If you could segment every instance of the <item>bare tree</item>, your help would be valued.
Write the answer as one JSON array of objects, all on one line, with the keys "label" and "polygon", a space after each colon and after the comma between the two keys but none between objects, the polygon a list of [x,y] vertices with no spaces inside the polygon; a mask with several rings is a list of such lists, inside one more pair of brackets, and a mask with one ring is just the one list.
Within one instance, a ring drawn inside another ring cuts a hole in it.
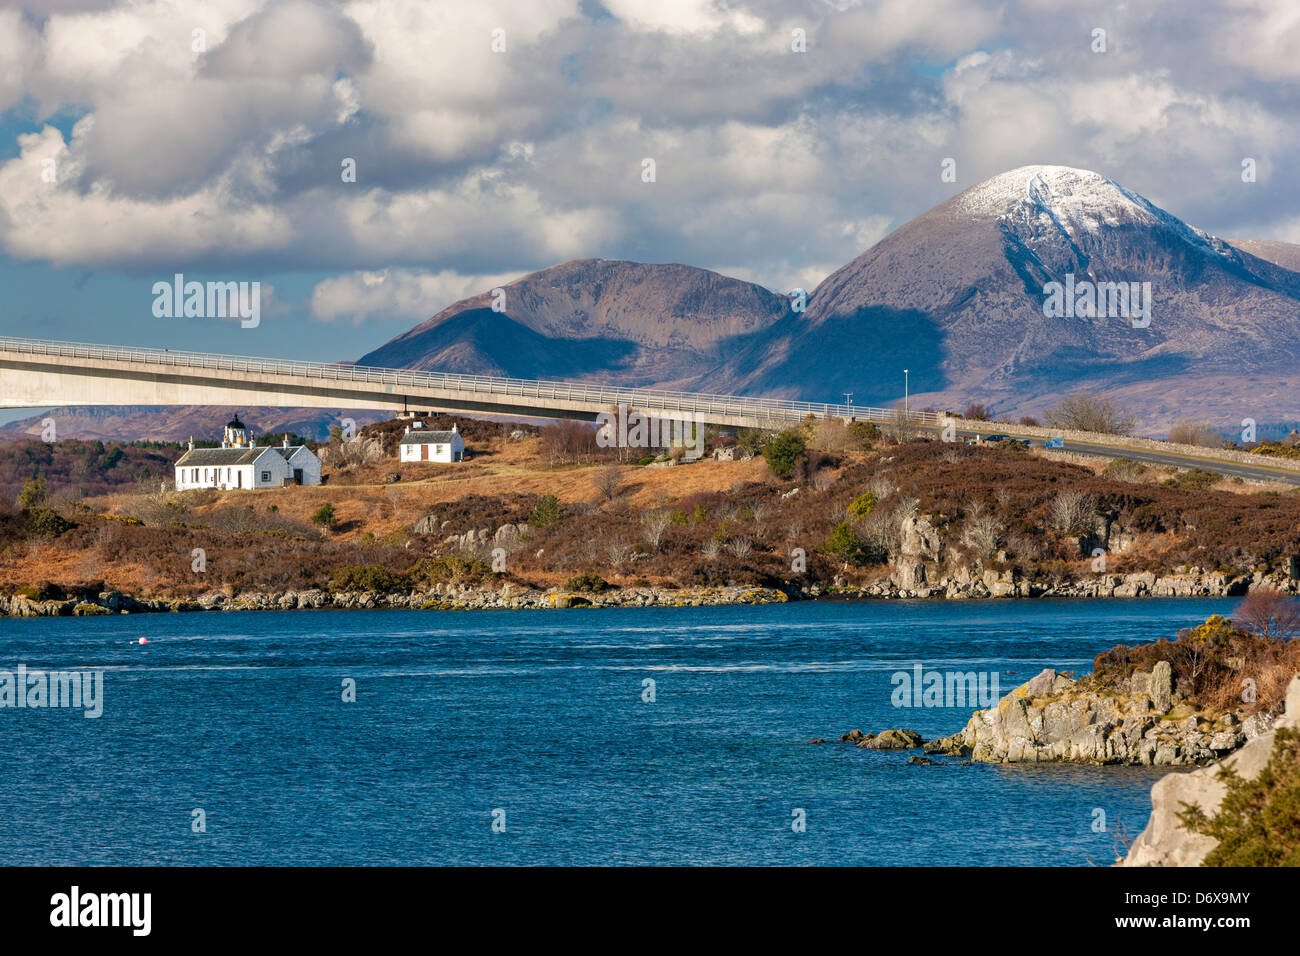
[{"label": "bare tree", "polygon": [[1264,586],[1249,592],[1233,614],[1234,623],[1261,637],[1276,640],[1290,640],[1300,634],[1300,601],[1270,586]]},{"label": "bare tree", "polygon": [[975,502],[968,507],[962,534],[962,543],[979,557],[986,557],[993,552],[1003,531],[1003,525],[992,515],[987,512],[982,502]]},{"label": "bare tree", "polygon": [[643,516],[642,521],[644,528],[644,536],[648,544],[656,550],[661,546],[664,535],[672,520],[671,514],[666,510],[657,510]]},{"label": "bare tree", "polygon": [[721,555],[723,548],[722,542],[715,538],[710,538],[705,540],[701,548],[701,554],[711,562],[715,562]]},{"label": "bare tree", "polygon": [[605,501],[611,501],[617,496],[622,485],[621,469],[616,465],[606,465],[597,469],[592,477],[594,485]]},{"label": "bare tree", "polygon": [[726,544],[726,549],[734,557],[741,560],[747,559],[752,554],[753,548],[752,544],[747,538],[741,537],[736,537],[729,540]]},{"label": "bare tree", "polygon": [[1136,416],[1129,410],[1117,405],[1109,399],[1098,395],[1080,394],[1061,399],[1058,404],[1046,410],[1046,417],[1049,425],[1056,428],[1099,433],[1125,435],[1131,434],[1136,424]]},{"label": "bare tree", "polygon": [[890,479],[883,475],[875,475],[867,483],[865,487],[865,491],[874,495],[878,501],[882,501],[894,493],[898,488]]},{"label": "bare tree", "polygon": [[1093,533],[1096,525],[1096,502],[1092,495],[1076,491],[1062,491],[1056,495],[1049,506],[1049,518],[1053,526],[1059,530],[1068,533]]},{"label": "bare tree", "polygon": [[914,439],[918,432],[915,416],[900,406],[895,411],[892,421],[882,429],[892,440],[898,443],[903,443]]},{"label": "bare tree", "polygon": [[1169,432],[1168,439],[1169,443],[1216,448],[1225,447],[1227,443],[1223,436],[1209,422],[1181,421],[1174,425]]}]

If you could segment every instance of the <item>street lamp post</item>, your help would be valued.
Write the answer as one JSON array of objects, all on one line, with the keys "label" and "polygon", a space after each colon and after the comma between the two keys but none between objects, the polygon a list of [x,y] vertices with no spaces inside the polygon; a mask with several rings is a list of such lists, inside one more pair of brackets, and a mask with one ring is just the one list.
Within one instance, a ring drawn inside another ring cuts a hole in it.
[{"label": "street lamp post", "polygon": [[910,420],[909,397],[909,370],[904,368],[905,380],[905,420]]}]

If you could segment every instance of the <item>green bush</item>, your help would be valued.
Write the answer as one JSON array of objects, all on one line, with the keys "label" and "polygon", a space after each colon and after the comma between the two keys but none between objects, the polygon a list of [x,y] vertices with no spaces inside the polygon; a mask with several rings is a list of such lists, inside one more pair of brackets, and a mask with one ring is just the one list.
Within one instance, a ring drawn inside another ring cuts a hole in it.
[{"label": "green bush", "polygon": [[856,534],[847,522],[842,522],[834,527],[830,535],[822,547],[823,551],[840,558],[847,563],[856,565],[863,563],[864,543]]},{"label": "green bush", "polygon": [[34,479],[28,479],[24,484],[17,498],[17,505],[22,511],[30,510],[44,503],[49,496],[49,490],[45,478],[41,476]]},{"label": "green bush", "polygon": [[861,421],[854,421],[849,426],[849,433],[861,451],[870,451],[874,443],[880,440],[881,436],[880,429],[873,423]]},{"label": "green bush", "polygon": [[409,573],[410,577],[430,585],[454,581],[464,581],[475,582],[487,577],[493,573],[489,565],[476,558],[465,558],[458,555],[445,555],[441,556],[421,558],[411,569]]},{"label": "green bush", "polygon": [[312,517],[312,522],[323,527],[332,528],[337,522],[337,518],[334,507],[331,503],[327,502],[316,511]]},{"label": "green bush", "polygon": [[762,447],[762,454],[773,474],[782,480],[789,479],[802,469],[807,460],[807,442],[797,429],[787,429],[773,438]]},{"label": "green bush", "polygon": [[412,588],[410,574],[394,572],[380,566],[370,565],[352,565],[343,568],[336,572],[331,581],[331,588],[335,591],[370,591],[386,593],[408,591]]},{"label": "green bush", "polygon": [[609,587],[608,583],[597,573],[588,571],[571,577],[565,583],[565,589],[572,591],[583,591],[598,593]]},{"label": "green bush", "polygon": [[564,518],[563,509],[556,496],[548,494],[541,497],[528,518],[528,524],[538,528],[543,528],[555,523]]},{"label": "green bush", "polygon": [[1273,750],[1269,762],[1254,780],[1247,781],[1225,767],[1219,771],[1218,778],[1225,784],[1227,791],[1215,816],[1209,818],[1199,806],[1185,804],[1179,817],[1186,829],[1217,839],[1219,844],[1206,856],[1203,866],[1221,867],[1300,866],[1300,731],[1288,727],[1276,731]]},{"label": "green bush", "polygon": [[858,519],[864,518],[871,514],[878,502],[877,496],[873,493],[867,492],[855,499],[847,508],[847,513],[850,517]]},{"label": "green bush", "polygon": [[1213,472],[1194,468],[1163,481],[1163,485],[1170,487],[1187,490],[1203,490],[1212,486],[1220,480],[1222,476]]},{"label": "green bush", "polygon": [[52,509],[45,507],[35,507],[28,512],[26,527],[29,533],[44,537],[57,537],[75,526]]}]

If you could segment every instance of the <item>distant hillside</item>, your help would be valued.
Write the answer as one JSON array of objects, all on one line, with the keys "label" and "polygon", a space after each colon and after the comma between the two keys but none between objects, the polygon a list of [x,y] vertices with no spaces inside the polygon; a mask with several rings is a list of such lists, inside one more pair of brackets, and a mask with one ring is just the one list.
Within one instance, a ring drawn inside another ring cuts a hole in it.
[{"label": "distant hillside", "polygon": [[[831,398],[850,389],[861,403],[891,402],[900,396],[905,367],[918,402],[960,408],[969,400],[985,401],[999,414],[1034,412],[1076,388],[1105,390],[1128,400],[1149,426],[1200,415],[1230,425],[1241,421],[1244,400],[1278,418],[1300,413],[1300,392],[1287,393],[1291,381],[1300,384],[1300,275],[1193,228],[1111,180],[1087,171],[1051,166],[1018,168],[973,187],[901,227],[816,287],[803,320],[789,319],[755,340],[717,376],[748,391]],[[1067,273],[1082,281],[1150,282],[1153,306],[1149,328],[1136,328],[1125,318],[1044,316],[1044,284],[1066,281]],[[1267,380],[1271,395],[1251,385],[1252,375]]]},{"label": "distant hillside", "polygon": [[51,491],[91,496],[122,490],[135,490],[142,485],[156,492],[161,481],[173,477],[174,464],[180,453],[174,448],[143,447],[97,441],[62,441],[51,443],[35,440],[0,442],[0,508],[11,506],[27,480],[43,478]]},{"label": "distant hillside", "polygon": [[[489,291],[455,304],[362,358],[362,364],[600,381],[836,401],[849,391],[860,404],[890,405],[902,399],[905,368],[917,406],[961,408],[969,401],[984,402],[996,416],[1039,414],[1062,395],[1077,390],[1104,391],[1137,411],[1143,431],[1158,433],[1182,418],[1205,418],[1226,430],[1239,429],[1242,417],[1288,420],[1300,414],[1300,246],[1255,239],[1221,240],[1189,225],[1130,190],[1094,172],[1057,166],[1028,166],[992,177],[906,223],[822,282],[811,294],[804,313],[794,313],[787,298],[758,286],[685,266],[580,259],[534,273],[506,287],[505,312],[493,313]],[[1152,321],[1143,329],[1120,317],[1045,317],[1043,286],[1072,274],[1077,281],[1151,283]]]},{"label": "distant hillside", "polygon": [[186,441],[192,436],[198,441],[220,439],[225,424],[236,413],[257,434],[286,431],[313,440],[326,441],[331,427],[337,426],[344,417],[352,417],[359,426],[392,418],[391,413],[382,411],[260,407],[242,408],[214,406],[86,406],[55,409],[13,422],[0,429],[0,440],[41,438],[44,419],[54,419],[57,438],[108,441],[153,441],[176,442]]},{"label": "distant hillside", "polygon": [[522,377],[615,380],[631,385],[661,385],[705,375],[729,355],[739,341],[772,325],[791,310],[789,299],[756,285],[686,265],[661,265],[589,258],[568,262],[531,274],[504,287],[504,311],[495,313],[490,290],[454,304],[358,360],[359,364]]},{"label": "distant hillside", "polygon": [[1300,244],[1254,239],[1229,239],[1228,242],[1239,249],[1261,259],[1271,262],[1288,270],[1300,272]]}]

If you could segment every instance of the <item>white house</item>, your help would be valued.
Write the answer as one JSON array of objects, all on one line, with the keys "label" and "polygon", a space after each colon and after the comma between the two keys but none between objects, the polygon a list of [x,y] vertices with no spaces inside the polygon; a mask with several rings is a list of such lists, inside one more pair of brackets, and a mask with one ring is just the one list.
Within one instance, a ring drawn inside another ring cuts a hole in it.
[{"label": "white house", "polygon": [[305,446],[289,446],[287,440],[280,446],[257,446],[252,443],[252,435],[236,416],[225,428],[221,447],[196,449],[191,438],[187,452],[175,464],[175,489],[182,490],[205,488],[227,489],[248,489],[282,487],[288,485],[319,485],[321,481],[321,460]]},{"label": "white house", "polygon": [[414,428],[407,426],[399,446],[399,457],[402,462],[424,461],[449,463],[462,461],[464,457],[465,445],[456,425],[449,431],[425,430],[418,426]]}]

